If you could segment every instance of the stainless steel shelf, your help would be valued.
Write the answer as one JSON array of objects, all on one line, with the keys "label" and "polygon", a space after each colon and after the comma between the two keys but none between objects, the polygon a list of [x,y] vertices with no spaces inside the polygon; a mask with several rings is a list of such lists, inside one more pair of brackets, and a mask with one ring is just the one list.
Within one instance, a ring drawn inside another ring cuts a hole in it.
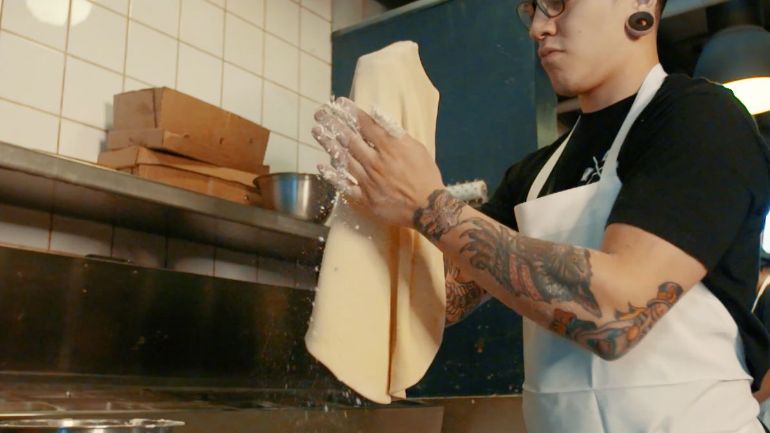
[{"label": "stainless steel shelf", "polygon": [[147,180],[125,173],[83,162],[0,142],[0,202],[79,218],[92,220],[183,239],[207,243],[226,248],[309,264],[320,262],[324,239],[329,231],[326,227],[292,218],[274,211],[239,204]]}]

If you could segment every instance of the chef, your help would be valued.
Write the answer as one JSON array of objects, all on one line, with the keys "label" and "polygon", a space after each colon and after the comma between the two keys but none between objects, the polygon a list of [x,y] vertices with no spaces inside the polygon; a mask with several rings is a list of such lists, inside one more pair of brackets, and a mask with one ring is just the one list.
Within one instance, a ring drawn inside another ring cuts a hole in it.
[{"label": "chef", "polygon": [[[333,139],[315,129],[313,134],[336,159],[321,171],[344,190],[347,200],[375,215],[382,223],[414,228],[443,251],[447,264],[448,321],[460,320],[487,298],[494,297],[524,317],[525,384],[522,391],[528,433],[679,432],[762,432],[757,401],[752,396],[768,368],[769,336],[751,312],[757,276],[759,236],[770,197],[770,157],[750,115],[728,90],[705,80],[666,74],[659,63],[655,39],[663,5],[657,0],[539,0],[522,2],[518,12],[537,46],[537,53],[556,93],[578,97],[582,115],[569,133],[510,167],[491,201],[478,212],[448,194],[438,168],[423,146],[407,135],[395,136],[345,98],[337,102],[356,117],[357,126],[323,109],[315,115],[319,123],[340,133]],[[343,167],[350,175],[335,175]]]}]

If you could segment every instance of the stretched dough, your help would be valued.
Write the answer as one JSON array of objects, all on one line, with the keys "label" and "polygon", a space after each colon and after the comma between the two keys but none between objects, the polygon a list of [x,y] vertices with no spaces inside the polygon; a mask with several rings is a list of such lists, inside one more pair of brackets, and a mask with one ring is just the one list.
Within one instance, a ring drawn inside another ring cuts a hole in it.
[{"label": "stretched dough", "polygon": [[[434,358],[442,338],[445,319],[445,286],[442,252],[413,230],[379,224],[369,216],[340,202],[333,217],[320,272],[313,313],[305,341],[308,350],[343,382],[368,399],[381,403],[390,403],[393,398],[404,398],[406,389],[421,380]],[[435,134],[439,95],[421,65],[417,44],[404,40],[359,58],[354,77],[351,98],[363,109],[374,108],[401,124],[406,132],[425,145],[435,158]]]}]

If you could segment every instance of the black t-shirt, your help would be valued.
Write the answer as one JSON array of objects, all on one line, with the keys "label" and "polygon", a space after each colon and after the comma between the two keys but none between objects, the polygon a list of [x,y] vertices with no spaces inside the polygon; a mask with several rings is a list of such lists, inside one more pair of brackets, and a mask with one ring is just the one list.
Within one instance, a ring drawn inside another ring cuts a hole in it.
[{"label": "black t-shirt", "polygon": [[[751,314],[758,274],[760,234],[770,199],[770,154],[751,116],[727,89],[701,79],[693,79],[683,75],[670,75],[631,128],[618,157],[618,173],[622,186],[607,222],[629,224],[661,237],[700,261],[708,270],[703,282],[725,306],[737,323],[744,343],[748,367],[757,385],[770,365],[770,338],[759,320]],[[599,178],[606,154],[634,100],[633,96],[596,112],[582,115],[571,139],[541,192],[540,196],[594,182]],[[566,134],[554,143],[531,154],[510,168],[490,201],[481,207],[481,211],[513,229],[517,229],[513,207],[524,202],[535,177],[548,159],[565,138]]]}]

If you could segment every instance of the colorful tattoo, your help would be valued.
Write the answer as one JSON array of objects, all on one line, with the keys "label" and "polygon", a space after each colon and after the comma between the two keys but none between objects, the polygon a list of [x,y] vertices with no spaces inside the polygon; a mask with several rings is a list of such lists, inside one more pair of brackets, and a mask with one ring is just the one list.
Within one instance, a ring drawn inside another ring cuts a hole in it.
[{"label": "colorful tattoo", "polygon": [[480,305],[486,295],[486,291],[482,288],[474,281],[461,281],[460,269],[445,259],[446,283],[446,318],[447,324],[457,323],[463,319]]},{"label": "colorful tattoo", "polygon": [[600,317],[601,313],[597,301],[589,288],[591,275],[590,255],[587,249],[561,244],[557,244],[517,235],[501,225],[496,225],[480,218],[473,218],[466,221],[473,226],[460,235],[470,240],[461,248],[461,253],[469,253],[472,266],[490,273],[502,287],[515,296],[523,296],[534,301],[549,302],[574,302],[595,316]]},{"label": "colorful tattoo", "polygon": [[683,291],[681,286],[672,282],[667,282],[660,286],[656,297],[648,302],[646,307],[634,307],[630,303],[626,312],[616,311],[615,320],[598,327],[595,322],[578,319],[575,314],[557,308],[554,313],[554,318],[549,328],[558,334],[565,336],[590,349],[606,360],[616,359],[640,341],[660,318],[681,298]]},{"label": "colorful tattoo", "polygon": [[416,229],[431,241],[438,241],[445,234],[454,227],[458,225],[460,216],[465,203],[457,199],[444,189],[434,191],[429,197],[427,207],[418,209],[414,214],[413,219],[413,224]]}]

